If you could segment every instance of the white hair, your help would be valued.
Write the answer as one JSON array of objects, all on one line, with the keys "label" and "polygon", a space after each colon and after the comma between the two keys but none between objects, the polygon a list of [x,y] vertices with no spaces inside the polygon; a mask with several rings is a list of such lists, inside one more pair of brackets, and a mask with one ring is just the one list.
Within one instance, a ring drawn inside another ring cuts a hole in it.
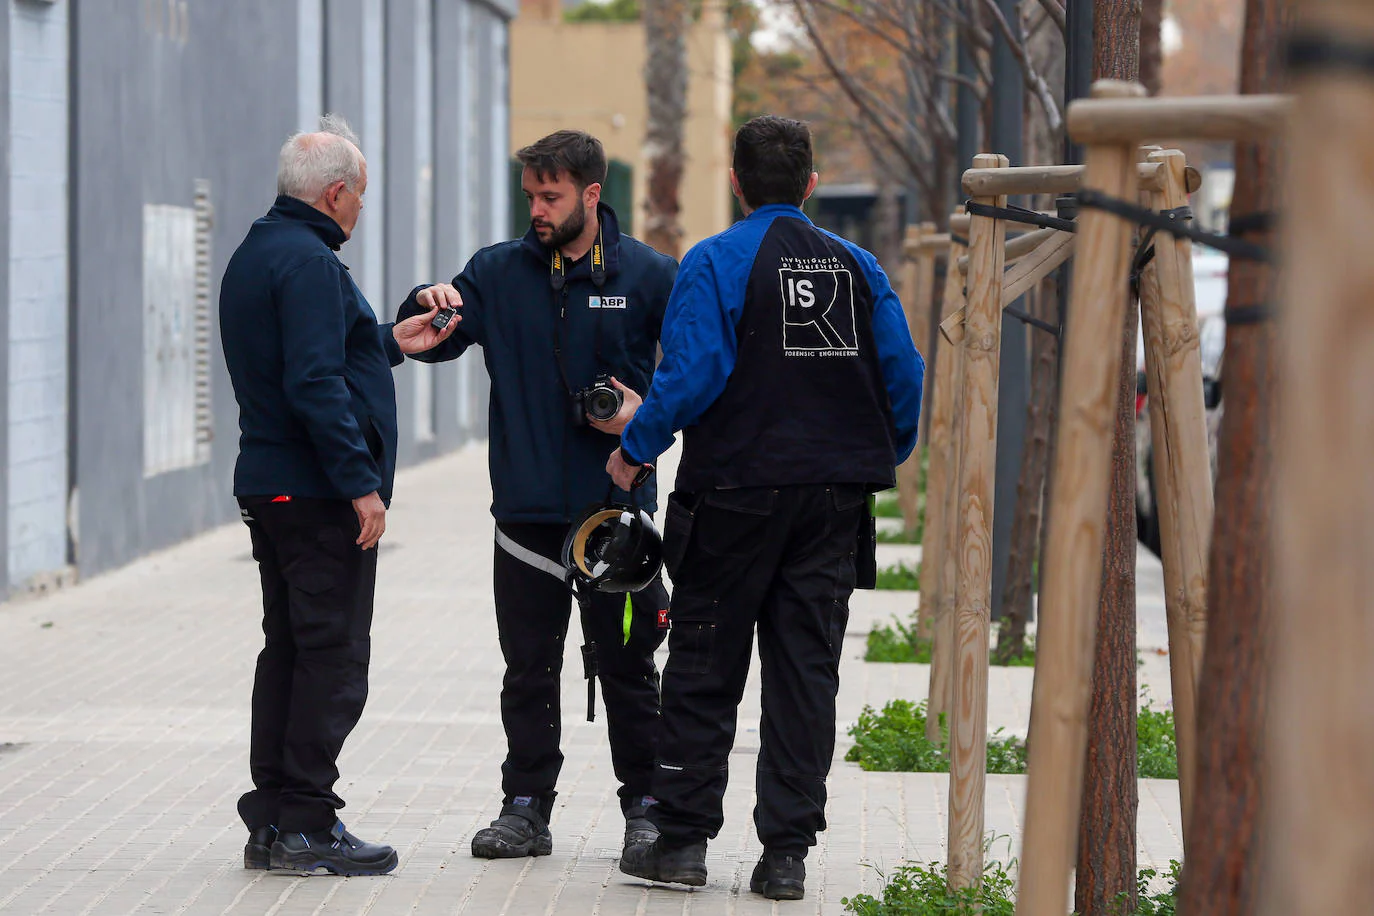
[{"label": "white hair", "polygon": [[321,118],[318,132],[297,132],[289,137],[279,152],[278,193],[309,202],[316,201],[330,185],[342,181],[350,191],[355,191],[360,180],[363,158],[358,146],[358,138],[341,115],[327,114]]}]

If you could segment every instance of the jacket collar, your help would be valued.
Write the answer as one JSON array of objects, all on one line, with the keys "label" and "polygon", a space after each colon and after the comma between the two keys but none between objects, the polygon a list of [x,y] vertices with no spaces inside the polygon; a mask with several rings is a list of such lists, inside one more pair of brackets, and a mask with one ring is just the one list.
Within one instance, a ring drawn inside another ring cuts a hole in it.
[{"label": "jacket collar", "polygon": [[[616,215],[613,209],[603,202],[598,204],[598,216],[605,250],[606,268],[607,275],[618,274],[619,246],[621,236]],[[551,263],[552,249],[540,241],[532,225],[521,239],[521,246],[530,251],[546,266]],[[568,278],[590,276],[590,257],[583,256],[568,272]]]},{"label": "jacket collar", "polygon": [[799,219],[811,223],[810,219],[806,215],[801,208],[790,204],[766,204],[752,211],[746,219],[771,219],[778,216],[786,216]]},{"label": "jacket collar", "polygon": [[347,238],[343,230],[333,218],[301,200],[285,195],[279,195],[267,215],[265,219],[303,223],[333,250],[338,251]]}]

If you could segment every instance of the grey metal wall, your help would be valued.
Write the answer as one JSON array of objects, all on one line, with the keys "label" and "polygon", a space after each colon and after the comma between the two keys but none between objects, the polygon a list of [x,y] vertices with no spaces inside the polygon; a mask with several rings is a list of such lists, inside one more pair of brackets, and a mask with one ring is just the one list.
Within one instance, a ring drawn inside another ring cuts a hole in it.
[{"label": "grey metal wall", "polygon": [[6,135],[9,165],[11,231],[9,248],[8,387],[7,500],[7,579],[15,584],[42,578],[65,567],[67,560],[67,313],[54,305],[67,300],[68,1],[36,2],[21,0],[9,6],[10,91],[13,121]]},{"label": "grey metal wall", "polygon": [[[508,234],[505,168],[507,153],[506,25],[514,4],[485,5],[465,0],[85,0],[71,5],[71,154],[70,437],[74,559],[82,575],[104,570],[236,516],[230,480],[237,449],[237,412],[219,348],[217,322],[211,322],[209,385],[213,435],[206,463],[146,474],[144,458],[144,206],[192,207],[196,180],[208,180],[214,217],[209,253],[210,301],[217,304],[219,275],[252,220],[264,213],[274,197],[276,153],[283,139],[327,109],[345,115],[358,132],[369,163],[369,187],[358,231],[342,252],[382,320],[389,320],[402,297],[417,282],[453,276],[473,250]],[[427,372],[408,365],[397,371],[404,463],[435,455],[485,433],[486,378],[478,353]]]},{"label": "grey metal wall", "polygon": [[[10,221],[9,156],[0,156],[0,327],[8,327],[10,311],[9,297]],[[9,137],[11,123],[10,104],[10,45],[9,8],[0,6],[0,74],[0,137]],[[0,398],[0,456],[8,455],[8,398]],[[9,485],[8,460],[0,460],[0,493],[8,493]],[[7,379],[9,371],[8,347],[0,347],[0,379]],[[0,525],[0,556],[8,556],[8,525]],[[8,586],[7,570],[0,570],[0,585]]]}]

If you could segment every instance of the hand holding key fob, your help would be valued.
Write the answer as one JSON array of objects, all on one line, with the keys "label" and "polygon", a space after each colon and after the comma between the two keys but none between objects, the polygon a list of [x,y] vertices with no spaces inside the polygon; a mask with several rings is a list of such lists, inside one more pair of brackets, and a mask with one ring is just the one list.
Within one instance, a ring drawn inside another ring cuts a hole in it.
[{"label": "hand holding key fob", "polygon": [[431,326],[435,329],[440,331],[444,330],[457,314],[457,310],[449,308],[441,308],[436,315],[431,321]]}]

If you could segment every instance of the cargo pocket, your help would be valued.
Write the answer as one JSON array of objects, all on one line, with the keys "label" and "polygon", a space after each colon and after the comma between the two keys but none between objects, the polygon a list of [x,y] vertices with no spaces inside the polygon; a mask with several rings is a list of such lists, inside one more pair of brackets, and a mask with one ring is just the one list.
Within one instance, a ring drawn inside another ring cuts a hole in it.
[{"label": "cargo pocket", "polygon": [[716,651],[717,622],[719,603],[711,597],[680,592],[674,595],[670,604],[669,654],[664,670],[687,674],[705,674],[711,670]]},{"label": "cargo pocket", "polygon": [[748,558],[757,554],[771,520],[778,494],[775,489],[751,487],[725,490],[715,490],[705,493],[695,518],[696,542],[701,551],[714,557]]}]

